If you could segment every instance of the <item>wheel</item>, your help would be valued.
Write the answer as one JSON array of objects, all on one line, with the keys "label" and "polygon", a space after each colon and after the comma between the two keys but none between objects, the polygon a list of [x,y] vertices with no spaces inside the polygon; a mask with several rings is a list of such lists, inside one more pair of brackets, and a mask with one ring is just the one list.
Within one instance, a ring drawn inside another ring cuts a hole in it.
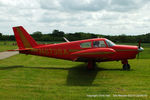
[{"label": "wheel", "polygon": [[88,61],[88,64],[87,69],[90,70],[94,70],[96,65],[96,62],[94,61]]},{"label": "wheel", "polygon": [[127,70],[130,70],[130,66],[131,65],[127,64]]},{"label": "wheel", "polygon": [[130,65],[128,64],[123,64],[123,70],[130,70]]},{"label": "wheel", "polygon": [[126,64],[123,64],[123,70],[126,70]]}]

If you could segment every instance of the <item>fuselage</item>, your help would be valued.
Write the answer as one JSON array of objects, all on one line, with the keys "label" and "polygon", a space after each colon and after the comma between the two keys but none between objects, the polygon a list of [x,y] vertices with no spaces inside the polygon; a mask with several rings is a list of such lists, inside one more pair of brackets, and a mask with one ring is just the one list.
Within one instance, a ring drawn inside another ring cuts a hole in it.
[{"label": "fuselage", "polygon": [[42,56],[50,57],[55,58],[68,60],[77,61],[81,61],[85,62],[89,60],[89,59],[93,59],[98,62],[109,61],[114,61],[130,59],[134,59],[138,53],[138,48],[137,46],[119,45],[114,44],[114,43],[107,39],[103,38],[98,38],[94,39],[82,40],[77,41],[61,43],[57,44],[39,45],[35,47],[28,51],[20,51],[20,53],[35,55]]}]

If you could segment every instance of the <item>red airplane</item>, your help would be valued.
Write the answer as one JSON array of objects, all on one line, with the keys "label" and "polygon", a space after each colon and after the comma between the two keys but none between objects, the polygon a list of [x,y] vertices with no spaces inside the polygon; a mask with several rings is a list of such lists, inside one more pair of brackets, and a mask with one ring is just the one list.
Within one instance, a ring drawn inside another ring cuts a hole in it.
[{"label": "red airplane", "polygon": [[94,69],[96,62],[115,61],[121,61],[123,65],[123,70],[130,70],[130,66],[128,63],[128,59],[134,59],[138,53],[144,50],[140,45],[140,43],[139,42],[139,47],[137,46],[118,45],[115,44],[109,40],[105,38],[99,38],[83,40],[76,41],[70,42],[65,38],[65,40],[68,42],[56,44],[48,44],[44,45],[38,44],[37,43],[27,32],[22,26],[16,26],[18,27],[13,27],[13,29],[15,36],[19,49],[12,51],[19,51],[19,53],[26,54],[49,57],[60,59],[75,61],[86,62],[88,62],[88,64],[87,68],[90,69]]}]

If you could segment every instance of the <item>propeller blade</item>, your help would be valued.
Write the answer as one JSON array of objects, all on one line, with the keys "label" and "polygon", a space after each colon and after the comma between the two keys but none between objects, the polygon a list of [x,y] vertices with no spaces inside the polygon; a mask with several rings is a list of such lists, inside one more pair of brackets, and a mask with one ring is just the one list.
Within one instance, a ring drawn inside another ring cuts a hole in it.
[{"label": "propeller blade", "polygon": [[[138,45],[138,49],[142,48],[141,47],[141,41],[139,39]],[[138,60],[140,55],[139,53],[141,52],[138,52],[137,57]]]},{"label": "propeller blade", "polygon": [[139,41],[138,47],[140,50],[141,45],[141,41]]},{"label": "propeller blade", "polygon": [[139,40],[138,47],[138,52],[137,59],[139,59],[140,53],[141,52],[144,50],[141,46],[141,40]]}]

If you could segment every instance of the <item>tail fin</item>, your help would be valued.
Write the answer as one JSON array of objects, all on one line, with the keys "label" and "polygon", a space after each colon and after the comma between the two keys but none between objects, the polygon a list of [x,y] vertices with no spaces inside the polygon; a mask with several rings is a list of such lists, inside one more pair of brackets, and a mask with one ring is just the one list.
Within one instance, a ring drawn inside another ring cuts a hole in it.
[{"label": "tail fin", "polygon": [[16,26],[18,27],[13,27],[13,29],[15,36],[19,49],[30,48],[32,48],[38,45],[36,42],[29,34],[22,26]]}]

